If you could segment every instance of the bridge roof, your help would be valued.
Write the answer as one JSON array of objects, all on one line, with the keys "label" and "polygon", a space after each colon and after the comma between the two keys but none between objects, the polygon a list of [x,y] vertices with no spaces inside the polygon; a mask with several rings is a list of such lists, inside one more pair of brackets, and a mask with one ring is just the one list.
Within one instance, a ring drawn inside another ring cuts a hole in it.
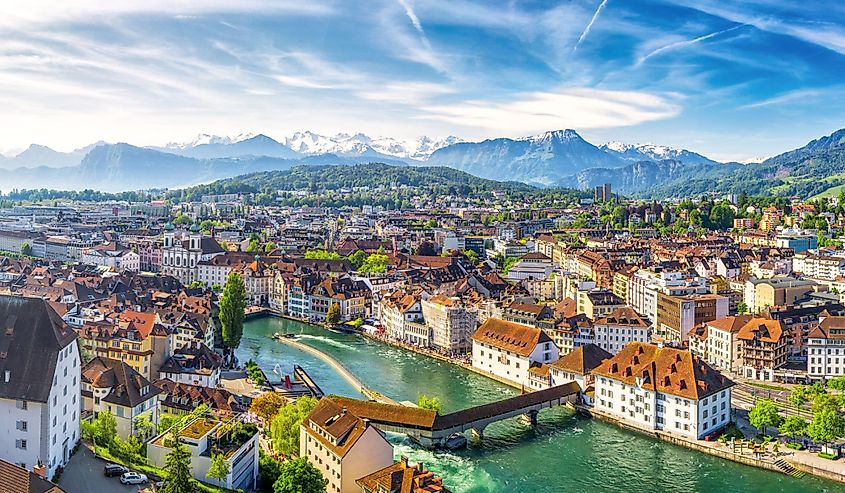
[{"label": "bridge roof", "polygon": [[421,429],[432,429],[437,415],[434,411],[413,407],[360,400],[332,395],[330,398],[338,404],[347,408],[348,412],[362,419],[367,419],[379,423],[390,424]]},{"label": "bridge roof", "polygon": [[444,415],[437,415],[434,421],[432,429],[437,430],[442,430],[468,423],[497,416],[523,408],[532,406],[578,393],[581,389],[579,384],[575,382],[570,382],[565,384],[517,396]]}]

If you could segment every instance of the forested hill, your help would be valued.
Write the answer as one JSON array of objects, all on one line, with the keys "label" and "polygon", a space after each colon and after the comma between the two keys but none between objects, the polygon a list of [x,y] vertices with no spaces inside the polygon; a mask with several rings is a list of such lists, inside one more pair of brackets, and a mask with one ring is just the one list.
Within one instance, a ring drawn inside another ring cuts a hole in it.
[{"label": "forested hill", "polygon": [[378,163],[352,165],[310,165],[296,166],[288,170],[259,172],[216,181],[212,183],[168,192],[168,198],[185,201],[197,200],[203,195],[233,193],[265,193],[274,194],[278,191],[303,191],[316,192],[363,188],[374,189],[407,186],[427,189],[434,193],[465,196],[476,193],[497,191],[523,193],[538,190],[532,186],[517,182],[501,182],[481,178],[447,167],[416,167],[396,166]]}]

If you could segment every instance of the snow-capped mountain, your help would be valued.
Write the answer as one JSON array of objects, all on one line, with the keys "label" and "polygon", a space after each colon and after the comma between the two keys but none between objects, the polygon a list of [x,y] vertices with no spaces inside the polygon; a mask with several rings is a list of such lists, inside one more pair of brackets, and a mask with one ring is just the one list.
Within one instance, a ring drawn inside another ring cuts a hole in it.
[{"label": "snow-capped mountain", "polygon": [[653,144],[649,143],[645,144],[629,144],[617,141],[613,141],[599,146],[600,149],[610,154],[615,155],[624,160],[633,162],[642,161],[653,161],[674,160],[686,164],[715,164],[716,162],[700,154],[683,149],[677,149],[666,146]]},{"label": "snow-capped mountain", "polygon": [[244,133],[234,136],[221,136],[201,133],[191,140],[184,142],[171,142],[164,145],[161,149],[180,150],[196,147],[201,145],[214,144],[229,145],[255,137],[255,134],[251,133]]},{"label": "snow-capped mountain", "polygon": [[405,140],[388,137],[378,137],[372,138],[362,133],[351,134],[339,133],[333,136],[320,135],[310,131],[301,131],[284,140],[285,144],[295,151],[303,154],[310,155],[331,153],[343,156],[374,156],[382,155],[396,158],[420,161],[427,159],[435,150],[462,141],[453,135],[443,139],[436,139],[424,136],[414,140]]}]

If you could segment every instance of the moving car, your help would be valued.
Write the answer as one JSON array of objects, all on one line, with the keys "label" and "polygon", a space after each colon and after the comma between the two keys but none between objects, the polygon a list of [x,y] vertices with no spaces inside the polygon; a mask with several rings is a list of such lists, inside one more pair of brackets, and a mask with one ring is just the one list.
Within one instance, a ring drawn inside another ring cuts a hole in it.
[{"label": "moving car", "polygon": [[145,483],[149,480],[146,475],[135,472],[125,472],[120,478],[120,482],[125,485],[132,484],[141,484]]},{"label": "moving car", "polygon": [[126,473],[130,471],[123,466],[115,464],[107,464],[103,470],[105,477],[111,477],[120,476]]}]

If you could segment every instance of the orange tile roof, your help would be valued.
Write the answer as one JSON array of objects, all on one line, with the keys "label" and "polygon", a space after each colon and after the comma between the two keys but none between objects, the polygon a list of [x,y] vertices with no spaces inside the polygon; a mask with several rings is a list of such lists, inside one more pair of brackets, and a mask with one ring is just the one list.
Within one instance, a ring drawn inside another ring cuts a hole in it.
[{"label": "orange tile roof", "polygon": [[552,341],[541,329],[517,323],[489,317],[472,336],[472,340],[502,349],[510,351],[523,356],[529,356],[538,344]]}]

